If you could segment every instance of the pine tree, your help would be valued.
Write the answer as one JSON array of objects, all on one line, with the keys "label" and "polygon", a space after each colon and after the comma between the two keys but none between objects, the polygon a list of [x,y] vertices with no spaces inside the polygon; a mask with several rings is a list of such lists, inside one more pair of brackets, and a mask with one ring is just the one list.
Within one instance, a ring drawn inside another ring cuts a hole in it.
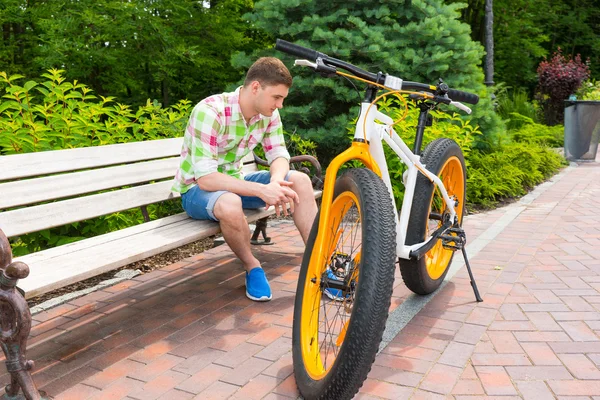
[{"label": "pine tree", "polygon": [[[256,26],[272,36],[284,39],[350,62],[372,72],[383,71],[407,80],[435,84],[440,77],[453,88],[474,92],[480,95],[481,101],[474,109],[473,117],[489,140],[503,124],[493,110],[489,89],[485,86],[483,72],[480,66],[484,51],[482,46],[471,39],[469,26],[458,21],[461,4],[446,4],[441,0],[357,0],[351,1],[329,0],[260,0],[255,3],[254,12],[247,16]],[[297,129],[303,136],[317,141],[327,157],[336,152],[347,134],[345,130],[349,121],[356,115],[359,98],[355,90],[342,80],[323,78],[309,71],[291,68],[294,79],[294,85],[282,111],[284,124],[288,130]],[[247,67],[260,55],[274,55],[284,60],[289,67],[293,64],[292,57],[270,49],[250,55],[237,54],[233,61],[239,66]]]}]

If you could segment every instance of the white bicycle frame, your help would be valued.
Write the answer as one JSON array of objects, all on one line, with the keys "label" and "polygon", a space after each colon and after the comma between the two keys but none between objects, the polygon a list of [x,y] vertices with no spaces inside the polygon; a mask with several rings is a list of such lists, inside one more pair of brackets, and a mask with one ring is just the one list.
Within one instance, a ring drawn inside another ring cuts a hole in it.
[{"label": "white bicycle frame", "polygon": [[[382,177],[394,206],[394,211],[396,222],[396,246],[397,256],[404,259],[409,259],[411,251],[415,251],[428,243],[432,239],[431,235],[423,242],[411,245],[406,245],[406,236],[413,200],[416,183],[419,172],[425,175],[431,182],[437,186],[441,193],[449,211],[451,220],[455,219],[456,215],[454,201],[449,196],[441,180],[434,174],[427,170],[425,165],[420,162],[420,156],[415,155],[392,128],[393,119],[378,110],[376,104],[362,103],[360,115],[356,125],[354,138],[358,140],[366,139],[370,146],[370,154],[380,169]],[[404,197],[400,213],[396,210],[391,181],[383,148],[382,141],[386,142],[408,168],[402,177],[405,188]],[[380,120],[382,123],[375,122]]]}]

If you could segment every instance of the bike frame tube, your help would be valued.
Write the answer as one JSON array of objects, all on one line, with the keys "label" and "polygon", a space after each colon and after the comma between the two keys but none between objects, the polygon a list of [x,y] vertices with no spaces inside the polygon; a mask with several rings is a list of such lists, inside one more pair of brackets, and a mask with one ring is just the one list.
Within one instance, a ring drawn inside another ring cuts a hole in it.
[{"label": "bike frame tube", "polygon": [[[378,111],[377,106],[364,102],[361,106],[361,113],[356,126],[354,140],[366,140],[371,144],[367,148],[379,171],[378,175],[382,177],[394,205],[394,211],[396,218],[396,246],[397,256],[404,259],[410,259],[410,252],[418,249],[427,243],[431,237],[423,242],[412,245],[406,245],[405,241],[417,178],[420,172],[438,187],[450,212],[450,217],[453,221],[456,216],[453,200],[449,198],[448,194],[440,179],[434,174],[427,170],[425,165],[420,162],[420,156],[414,154],[392,128],[393,120],[388,116]],[[399,215],[396,209],[393,194],[392,186],[382,144],[383,139],[407,167],[406,177],[404,182],[405,188],[405,194]],[[331,204],[332,196],[326,203],[324,192],[319,230],[325,226],[323,209],[328,208],[327,204]],[[376,119],[384,123],[383,124],[375,122]],[[365,163],[369,169],[374,169]],[[336,167],[336,173],[338,168],[341,164]],[[328,168],[328,177],[330,177]]]}]

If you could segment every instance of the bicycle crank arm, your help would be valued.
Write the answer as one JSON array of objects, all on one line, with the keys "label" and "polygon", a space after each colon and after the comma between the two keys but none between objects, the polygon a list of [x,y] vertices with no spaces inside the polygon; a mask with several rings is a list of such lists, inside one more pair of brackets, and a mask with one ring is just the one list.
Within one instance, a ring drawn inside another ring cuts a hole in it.
[{"label": "bicycle crank arm", "polygon": [[431,239],[418,249],[410,251],[409,256],[412,259],[419,259],[426,253],[434,247],[438,239],[448,231],[451,229],[451,223],[452,222],[448,221],[439,228],[433,232]]}]

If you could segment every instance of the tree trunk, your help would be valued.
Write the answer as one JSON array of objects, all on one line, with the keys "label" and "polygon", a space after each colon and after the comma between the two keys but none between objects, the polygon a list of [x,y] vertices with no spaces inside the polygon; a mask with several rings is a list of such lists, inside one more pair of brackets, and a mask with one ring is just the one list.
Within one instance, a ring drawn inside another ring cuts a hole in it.
[{"label": "tree trunk", "polygon": [[493,86],[494,84],[493,78],[494,70],[494,51],[493,28],[493,0],[486,0],[485,9],[485,47],[486,51],[485,72],[485,84],[488,86]]}]

